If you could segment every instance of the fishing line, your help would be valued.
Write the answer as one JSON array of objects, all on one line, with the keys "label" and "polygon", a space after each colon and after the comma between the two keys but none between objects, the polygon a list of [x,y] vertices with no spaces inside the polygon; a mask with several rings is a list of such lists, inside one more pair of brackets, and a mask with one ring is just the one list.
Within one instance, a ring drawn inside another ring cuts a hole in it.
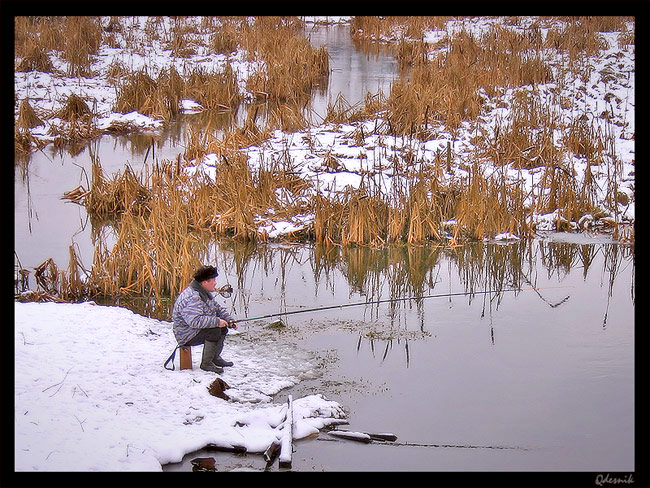
[{"label": "fishing line", "polygon": [[[339,309],[358,306],[405,301],[433,298],[438,298],[485,294],[528,291],[533,290],[537,291],[539,289],[534,287],[532,288],[520,288],[496,290],[475,291],[425,295],[409,297],[394,298],[334,305],[304,309],[290,311],[280,312],[258,316],[239,319],[234,322],[243,322],[295,314],[328,310]],[[548,287],[543,288],[562,288],[573,287],[569,285],[568,286]]]},{"label": "fishing line", "polygon": [[[516,450],[529,451],[533,449],[516,446],[496,446],[484,445],[462,444],[446,444],[422,443],[400,442],[392,442],[378,441],[376,442],[372,442],[373,445],[381,445],[405,447],[439,448],[471,449],[482,449],[505,450]],[[328,438],[317,437],[316,440],[330,442],[346,442],[345,440]]]}]

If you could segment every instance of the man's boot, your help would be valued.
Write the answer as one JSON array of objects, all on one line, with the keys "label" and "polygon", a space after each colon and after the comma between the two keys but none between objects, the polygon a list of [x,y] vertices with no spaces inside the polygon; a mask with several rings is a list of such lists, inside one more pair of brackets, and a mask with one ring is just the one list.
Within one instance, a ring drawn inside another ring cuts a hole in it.
[{"label": "man's boot", "polygon": [[[204,345],[200,367],[201,370],[208,371],[218,373],[223,373],[223,368],[218,366],[213,363],[213,359],[219,348],[218,342],[214,342],[205,340]],[[220,343],[223,343],[222,339]]]},{"label": "man's boot", "polygon": [[223,367],[228,367],[233,366],[233,362],[225,360],[221,358],[220,354],[223,348],[224,342],[226,336],[224,333],[216,343],[217,345],[214,357],[213,357],[212,361],[216,366]]}]

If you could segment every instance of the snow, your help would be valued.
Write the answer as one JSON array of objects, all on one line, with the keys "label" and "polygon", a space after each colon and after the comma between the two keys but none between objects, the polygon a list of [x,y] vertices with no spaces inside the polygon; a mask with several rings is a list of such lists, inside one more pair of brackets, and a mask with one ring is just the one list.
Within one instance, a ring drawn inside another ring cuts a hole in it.
[{"label": "snow", "polygon": [[496,241],[516,241],[520,239],[518,236],[509,232],[505,232],[507,233],[502,233],[495,236],[494,239]]},{"label": "snow", "polygon": [[[68,64],[56,50],[49,53],[54,69],[54,73],[30,72],[14,72],[14,87],[16,96],[15,113],[17,118],[20,101],[27,99],[38,114],[45,115],[60,110],[72,93],[84,99],[98,119],[98,129],[105,130],[112,125],[110,121],[121,118],[122,114],[114,112],[118,89],[109,74],[112,66],[120,66],[133,73],[142,70],[155,79],[162,70],[173,66],[184,77],[188,70],[199,66],[207,72],[222,72],[228,63],[237,75],[240,89],[244,96],[252,97],[245,89],[245,83],[251,73],[263,68],[263,63],[246,60],[247,53],[241,49],[228,55],[211,53],[205,47],[209,42],[210,33],[205,33],[203,45],[198,45],[196,53],[188,58],[176,57],[162,41],[145,42],[146,30],[158,21],[151,16],[126,17],[126,33],[114,33],[114,48],[102,43],[92,63],[93,78],[66,76]],[[143,130],[152,130],[162,125],[162,121],[142,116],[127,119],[136,128]],[[50,143],[54,138],[48,135],[53,125],[60,125],[61,121],[47,118],[44,125],[31,132],[35,137]],[[192,113],[202,110],[200,105],[193,100],[182,100],[181,111]],[[169,32],[172,27],[172,19],[164,16],[156,28]],[[198,22],[199,18],[188,18]],[[108,23],[108,16],[102,22]],[[16,66],[21,60],[16,58]]]},{"label": "snow", "polygon": [[[198,369],[202,346],[193,347],[193,370],[179,370],[177,353],[175,371],[164,370],[163,364],[176,345],[170,323],[140,316],[124,308],[92,304],[32,303],[15,302],[15,471],[161,471],[161,464],[181,461],[184,455],[212,443],[223,446],[244,446],[248,452],[261,453],[283,434],[287,404],[273,404],[272,395],[304,379],[318,377],[318,368],[307,352],[277,341],[268,344],[247,339],[247,332],[229,334],[222,354],[236,364],[220,375],[229,385],[227,401],[210,395],[207,388],[217,375]],[[345,416],[342,406],[317,394],[293,400],[293,438],[299,439],[311,434]]]},{"label": "snow", "polygon": [[198,113],[205,109],[204,107],[198,103],[192,100],[188,99],[184,99],[180,101],[181,108],[184,113]]},{"label": "snow", "polygon": [[269,224],[258,227],[258,232],[268,236],[268,238],[274,239],[280,236],[285,235],[304,229],[304,226],[298,226],[291,222],[283,221],[271,221]]},{"label": "snow", "polygon": [[120,124],[125,124],[129,126],[133,129],[141,129],[150,130],[160,128],[163,126],[162,121],[146,116],[135,111],[125,114],[113,113],[106,117],[98,119],[97,124],[97,128],[101,130],[105,130]]}]

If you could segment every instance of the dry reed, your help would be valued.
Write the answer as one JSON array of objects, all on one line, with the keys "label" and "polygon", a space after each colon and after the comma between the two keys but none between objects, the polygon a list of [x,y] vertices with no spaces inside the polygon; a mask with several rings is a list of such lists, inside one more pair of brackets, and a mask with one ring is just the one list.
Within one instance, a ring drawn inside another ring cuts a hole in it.
[{"label": "dry reed", "polygon": [[312,88],[324,82],[329,73],[329,62],[327,50],[323,48],[314,49],[306,38],[298,36],[298,29],[303,25],[297,18],[267,17],[256,17],[253,25],[244,24],[242,30],[242,46],[250,53],[255,53],[265,64],[265,69],[250,77],[247,83],[247,90],[264,98],[285,101],[302,100],[311,93]]},{"label": "dry reed", "polygon": [[22,58],[16,68],[16,71],[23,72],[31,71],[52,72],[54,68],[47,52],[43,50],[40,46],[36,45],[34,41],[30,41],[30,46],[26,48],[27,52]]},{"label": "dry reed", "polygon": [[[432,27],[443,29],[447,18],[355,17],[351,24],[354,38],[379,38],[399,28],[397,55],[402,70],[410,70],[410,77],[393,83],[389,97],[367,95],[365,103],[352,106],[341,96],[328,107],[326,123],[352,123],[386,114],[375,126],[374,133],[409,137],[409,141],[428,140],[439,130],[450,131],[452,139],[465,121],[476,122],[487,100],[513,88],[509,119],[498,121],[493,132],[477,130],[473,140],[476,161],[460,161],[471,170],[468,180],[450,185],[443,182],[442,171],[451,172],[454,157],[450,146],[438,153],[435,163],[416,171],[417,150],[411,141],[391,162],[396,175],[411,178],[395,184],[389,195],[367,185],[329,197],[318,195],[307,204],[303,203],[312,185],[296,174],[288,150],[279,157],[265,160],[253,171],[240,149],[263,142],[275,127],[291,133],[307,126],[305,111],[309,91],[323,81],[329,70],[326,50],[314,50],[299,33],[302,26],[297,18],[266,17],[253,19],[205,18],[199,27],[184,19],[175,19],[169,32],[162,32],[162,39],[179,52],[190,49],[195,28],[211,32],[210,44],[215,53],[243,49],[263,67],[248,80],[248,89],[266,102],[265,125],[259,124],[257,108],[250,107],[244,125],[223,131],[209,124],[201,131],[190,129],[184,158],[166,167],[172,180],[146,181],[129,170],[109,181],[94,162],[92,188],[77,188],[66,197],[86,206],[90,214],[103,218],[119,213],[135,237],[146,231],[133,228],[153,226],[150,213],[158,213],[156,192],[161,184],[185,208],[179,233],[206,231],[250,241],[260,238],[257,227],[271,215],[289,218],[299,212],[316,214],[312,234],[318,243],[380,246],[397,241],[412,244],[443,240],[478,239],[508,230],[522,236],[531,235],[530,213],[562,209],[562,219],[572,220],[595,208],[596,190],[590,164],[598,164],[613,154],[612,139],[595,120],[579,116],[563,127],[558,111],[535,96],[535,85],[553,81],[553,73],[546,61],[545,50],[556,49],[573,60],[568,69],[583,70],[579,58],[599,52],[603,45],[598,32],[603,29],[621,29],[621,22],[599,18],[569,18],[543,40],[540,27],[544,18],[523,32],[496,25],[481,38],[462,28],[456,35],[447,34],[435,47],[424,43],[423,32]],[[181,76],[173,67],[154,78],[145,69],[127,76],[122,65],[112,67],[118,92],[117,111],[136,111],[166,119],[176,116],[180,97],[191,97],[207,108],[234,111],[242,99],[234,70],[229,63],[220,73],[195,68]],[[533,195],[526,194],[522,184],[511,184],[499,170],[487,178],[479,168],[478,161],[522,169],[541,168],[543,176]],[[194,190],[191,198],[176,188],[183,177],[182,166],[192,159],[199,161],[208,153],[217,153],[216,180],[183,181]],[[572,168],[563,163],[568,152],[589,161],[583,182],[576,181]],[[617,187],[620,169],[613,169],[608,193],[612,206],[626,198]],[[50,47],[63,42],[52,30],[52,22],[40,25]],[[341,163],[331,151],[323,160],[329,171],[340,170]],[[158,292],[172,288],[160,282],[145,284],[140,274],[139,286]],[[127,31],[121,18],[111,19],[107,31]],[[368,136],[360,126],[354,130],[354,144],[363,145]],[[30,142],[16,131],[17,147],[27,147]],[[152,34],[159,31],[160,19],[147,23]],[[32,41],[24,28],[21,34],[25,46]],[[169,269],[169,263],[159,268],[150,263],[147,269]],[[553,141],[558,130],[563,134],[559,144]],[[570,35],[579,40],[572,44],[566,41]],[[443,223],[456,218],[455,227]]]},{"label": "dry reed", "polygon": [[63,51],[63,58],[69,63],[68,68],[68,76],[81,76],[90,77],[94,75],[91,70],[91,66],[94,56],[97,54],[102,41],[103,30],[99,17],[74,16],[70,16],[66,18],[64,31],[65,47]]},{"label": "dry reed", "polygon": [[188,77],[185,83],[185,88],[184,92],[187,97],[195,100],[207,109],[220,109],[231,110],[236,108],[243,98],[239,90],[237,76],[230,63],[227,63],[224,70],[220,72],[208,72],[206,69],[198,67],[193,70]]},{"label": "dry reed", "polygon": [[135,111],[168,121],[179,114],[179,103],[184,94],[185,83],[173,66],[161,71],[155,81],[145,70],[141,70],[128,76],[120,85],[114,110],[123,113]]},{"label": "dry reed", "polygon": [[91,115],[92,113],[86,102],[79,96],[73,93],[67,97],[67,98],[62,108],[54,113],[54,116],[67,121],[72,121]]},{"label": "dry reed", "polygon": [[20,106],[19,111],[19,115],[16,124],[17,128],[26,129],[36,127],[44,124],[43,120],[38,116],[27,100],[22,100]]}]

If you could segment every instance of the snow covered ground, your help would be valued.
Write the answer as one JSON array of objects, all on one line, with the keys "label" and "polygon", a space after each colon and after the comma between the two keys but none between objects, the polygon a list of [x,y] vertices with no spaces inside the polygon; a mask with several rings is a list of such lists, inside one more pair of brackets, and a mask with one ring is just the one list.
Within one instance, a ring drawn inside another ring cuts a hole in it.
[{"label": "snow covered ground", "polygon": [[[15,303],[15,471],[160,471],[162,464],[181,461],[184,455],[210,444],[245,447],[248,452],[261,453],[283,434],[286,405],[273,403],[271,397],[282,389],[319,375],[318,361],[308,353],[288,345],[247,340],[245,331],[229,335],[222,355],[236,364],[220,375],[228,384],[229,401],[210,395],[207,388],[217,375],[198,369],[202,346],[193,347],[193,370],[180,370],[177,353],[174,372],[164,369],[163,364],[176,345],[170,323],[144,317],[123,308],[90,304]],[[346,416],[341,405],[318,394],[293,400],[293,438],[301,439]]]}]

